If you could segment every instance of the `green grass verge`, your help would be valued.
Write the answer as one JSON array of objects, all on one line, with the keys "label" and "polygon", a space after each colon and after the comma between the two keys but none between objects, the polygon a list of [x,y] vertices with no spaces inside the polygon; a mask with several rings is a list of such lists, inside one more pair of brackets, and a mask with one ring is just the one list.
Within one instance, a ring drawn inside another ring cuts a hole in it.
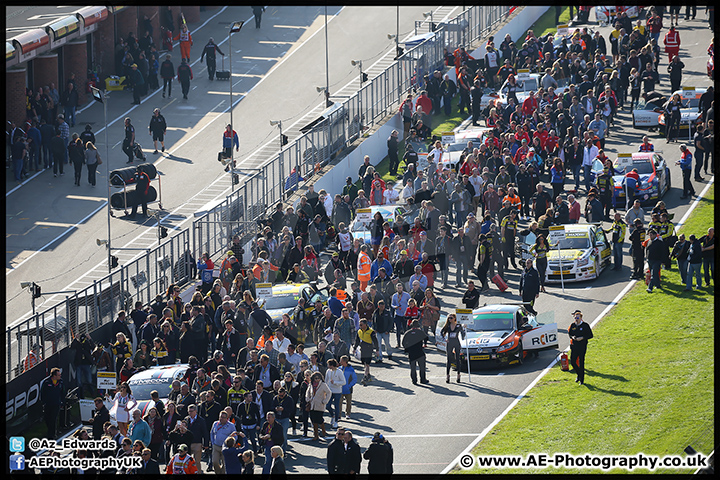
[{"label": "green grass verge", "polygon": [[[549,33],[556,33],[558,24],[562,25],[567,24],[572,20],[569,13],[569,8],[564,8],[562,11],[557,24],[555,22],[555,7],[551,6],[528,30],[532,29],[536,37],[540,37]],[[527,29],[519,38],[515,39],[515,42],[519,50],[527,34]],[[577,11],[577,6],[574,10]]]},{"label": "green grass verge", "polygon": [[[627,295],[596,327],[588,350],[586,386],[577,386],[573,373],[563,372],[557,364],[474,449],[472,455],[524,455],[530,452],[614,455],[642,453],[650,455],[681,455],[689,444],[698,452],[709,454],[714,448],[714,286],[689,293],[684,291],[675,265],[671,271],[662,273],[662,288],[649,295],[640,281]],[[703,235],[714,223],[714,185],[680,230],[686,234]],[[572,469],[481,469],[475,468],[454,473],[599,473],[600,470]],[[692,473],[688,470],[665,469],[654,473]],[[618,469],[609,473],[625,473]],[[648,470],[634,470],[644,474]]]},{"label": "green grass verge", "polygon": [[[453,113],[448,116],[443,112],[439,115],[432,115],[432,123],[435,127],[431,131],[432,135],[436,135],[441,136],[443,132],[451,131],[462,123],[467,117],[467,115],[462,115],[456,111],[458,99],[457,97],[453,99]],[[392,180],[394,182],[399,181],[389,174],[389,157],[385,156],[375,167],[376,172],[378,172],[384,181]],[[405,165],[402,161],[405,151],[405,144],[401,140],[398,155],[400,159],[400,165],[398,169],[398,174],[403,174],[405,171]],[[356,183],[357,187],[362,189],[362,183],[359,179]],[[366,196],[370,193],[366,191]]]}]

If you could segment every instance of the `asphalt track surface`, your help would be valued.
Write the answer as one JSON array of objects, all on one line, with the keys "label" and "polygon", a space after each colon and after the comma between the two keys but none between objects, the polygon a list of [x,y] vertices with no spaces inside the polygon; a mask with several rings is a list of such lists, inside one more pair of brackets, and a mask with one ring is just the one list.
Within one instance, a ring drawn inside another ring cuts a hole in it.
[{"label": "asphalt track surface", "polygon": [[[560,350],[544,352],[520,366],[472,372],[472,382],[464,372],[461,383],[445,384],[445,355],[428,347],[428,385],[411,385],[406,356],[397,351],[392,360],[371,367],[373,381],[366,386],[356,385],[353,396],[353,412],[349,420],[341,420],[341,425],[353,431],[363,449],[369,445],[369,437],[379,430],[394,444],[396,473],[441,473],[523,392],[569,343],[564,332],[571,322],[570,311],[580,308],[587,322],[597,318],[628,285],[631,261],[626,242],[623,271],[605,270],[598,280],[567,284],[563,293],[559,284],[549,284],[534,308],[558,321]],[[313,102],[314,85],[324,85],[324,39],[318,34],[302,46],[289,46],[288,54],[297,48],[299,52],[269,75],[265,83],[237,105],[235,116],[259,133],[253,136],[241,134],[241,152],[250,151],[251,140],[268,134],[267,119],[242,115],[243,107],[252,107],[248,112],[271,111],[267,108],[293,110],[293,114],[303,115],[296,109]],[[16,219],[28,217],[23,229],[14,227],[7,235],[30,236],[42,221],[73,225],[104,201],[104,192],[80,188],[90,199],[68,199],[68,173],[61,183],[46,177],[40,182],[30,183],[8,197],[8,229],[12,210]],[[78,261],[79,251],[91,258],[84,266],[103,262],[105,251],[96,252],[95,231],[105,232],[106,217],[99,213],[15,271],[7,274],[7,298],[17,293],[18,281],[49,277],[71,269]],[[201,93],[216,86],[204,78],[202,68],[194,67],[195,79],[188,104],[174,99],[172,104],[157,97],[139,107],[144,113],[131,114],[139,119],[138,138],[143,139],[145,122],[157,102],[169,121],[168,137],[170,144],[180,145],[228,105],[219,93]],[[330,24],[331,54],[362,46],[369,52],[380,52],[382,41],[372,42],[395,30],[394,8],[354,10],[346,6]],[[213,147],[206,154],[208,138],[214,143],[222,128],[221,122],[185,143],[177,154],[171,150],[160,170],[169,177],[167,183],[182,186],[192,177],[193,194],[217,176]],[[686,66],[682,86],[707,86],[712,83],[705,73],[706,50],[710,32],[701,10],[696,21],[680,22],[681,56]],[[290,473],[318,473],[326,471],[325,449],[329,440],[317,442],[291,436],[286,465]],[[678,143],[668,144],[654,133],[649,136],[670,164],[673,188],[663,199],[676,220],[683,217],[691,202],[680,199],[681,173],[675,162],[679,157]],[[263,17],[263,29],[256,33],[252,27],[247,35],[264,35],[270,25],[307,23],[313,25],[300,36],[300,42],[322,26],[322,8],[307,8],[289,15],[269,9]],[[629,111],[621,111],[605,147],[608,156],[635,151],[645,131],[632,129]],[[493,286],[480,303],[518,302],[519,272],[509,268],[507,278],[511,293],[500,294]],[[464,290],[453,288],[438,291],[444,308],[449,311],[457,306]],[[137,236],[140,224],[114,219],[113,235]],[[609,394],[593,386],[593,376],[613,373],[593,371],[591,343],[603,340],[596,337],[589,345],[586,388],[594,389],[598,395]],[[318,67],[304,70],[290,82],[273,79],[295,66],[293,60],[300,64],[311,62]],[[658,90],[668,96],[667,56],[663,54],[659,68],[661,80]],[[28,255],[54,237],[61,227],[48,227],[54,230],[25,248]],[[189,189],[185,187],[167,195],[166,205],[179,205]],[[7,304],[9,320],[28,310],[24,294],[22,306]],[[85,266],[54,279],[58,286],[67,286]],[[363,53],[343,53],[338,70],[348,71],[348,82],[353,72],[343,64]],[[12,209],[40,196],[40,190],[55,200]],[[175,111],[185,113],[188,125],[182,126],[168,119]],[[275,93],[293,97],[292,107],[267,97]],[[124,164],[124,156],[118,147],[110,153],[113,164]],[[18,251],[7,255],[7,268],[23,260]],[[201,103],[213,110],[202,114],[193,98],[206,94]],[[381,22],[372,30],[380,33],[369,37],[366,21]],[[120,124],[111,129],[115,143],[122,137]],[[196,41],[193,54],[196,59],[204,40]],[[332,59],[330,84],[343,75],[334,73]],[[248,18],[250,8],[236,8]],[[403,27],[401,14],[401,32],[410,30],[410,21]],[[454,286],[454,267],[450,267],[450,283]],[[607,38],[610,28],[601,27],[601,34]],[[695,190],[700,193],[706,185],[695,183]],[[363,35],[364,42],[356,42],[353,35]],[[8,251],[16,239],[8,237]],[[413,18],[422,18],[418,7]],[[236,88],[252,88],[251,83]],[[311,48],[312,41],[321,47]],[[356,371],[363,370],[354,362]]]}]

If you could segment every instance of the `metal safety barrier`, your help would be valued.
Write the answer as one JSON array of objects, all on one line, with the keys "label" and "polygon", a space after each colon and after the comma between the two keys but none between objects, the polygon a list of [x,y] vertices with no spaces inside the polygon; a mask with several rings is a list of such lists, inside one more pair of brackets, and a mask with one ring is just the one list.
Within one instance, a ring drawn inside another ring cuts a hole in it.
[{"label": "metal safety barrier", "polygon": [[195,277],[196,261],[204,251],[216,259],[224,255],[234,235],[239,235],[245,244],[258,233],[258,221],[276,204],[285,200],[313,175],[318,165],[323,166],[340,154],[366,130],[377,124],[397,109],[405,94],[412,89],[423,88],[423,75],[444,66],[443,49],[470,44],[488,34],[495,25],[505,18],[513,8],[508,6],[472,6],[451,20],[437,24],[433,35],[422,43],[406,52],[349,98],[326,109],[323,118],[266,162],[253,175],[241,177],[237,188],[219,204],[194,221],[191,228],[180,231],[162,244],[59,303],[6,330],[8,370],[6,378],[8,382],[21,373],[21,364],[34,343],[40,344],[42,359],[68,347],[76,336],[90,332],[114,320],[117,312],[123,309],[130,310],[135,302],[150,303],[157,294],[165,294],[169,284],[183,285]]}]

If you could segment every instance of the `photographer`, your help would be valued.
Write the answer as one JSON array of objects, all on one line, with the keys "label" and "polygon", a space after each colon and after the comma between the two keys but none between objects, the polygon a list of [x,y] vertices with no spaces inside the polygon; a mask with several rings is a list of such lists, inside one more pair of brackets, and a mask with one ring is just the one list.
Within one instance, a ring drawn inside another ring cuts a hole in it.
[{"label": "photographer", "polygon": [[174,452],[178,452],[178,448],[180,444],[190,445],[193,441],[193,433],[188,429],[187,420],[177,420],[175,428],[168,433],[168,442],[172,447]]}]

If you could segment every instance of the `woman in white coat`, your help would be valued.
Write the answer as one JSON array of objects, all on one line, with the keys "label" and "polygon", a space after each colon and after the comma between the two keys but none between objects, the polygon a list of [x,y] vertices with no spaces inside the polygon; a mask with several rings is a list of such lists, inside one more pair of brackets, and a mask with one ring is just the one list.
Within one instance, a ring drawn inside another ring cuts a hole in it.
[{"label": "woman in white coat", "polygon": [[332,393],[329,387],[323,380],[323,375],[319,372],[314,372],[311,377],[311,383],[306,391],[306,408],[309,413],[310,419],[313,426],[313,431],[314,435],[313,440],[319,440],[318,431],[321,428],[323,436],[327,436],[323,416],[327,403],[331,400]]}]

